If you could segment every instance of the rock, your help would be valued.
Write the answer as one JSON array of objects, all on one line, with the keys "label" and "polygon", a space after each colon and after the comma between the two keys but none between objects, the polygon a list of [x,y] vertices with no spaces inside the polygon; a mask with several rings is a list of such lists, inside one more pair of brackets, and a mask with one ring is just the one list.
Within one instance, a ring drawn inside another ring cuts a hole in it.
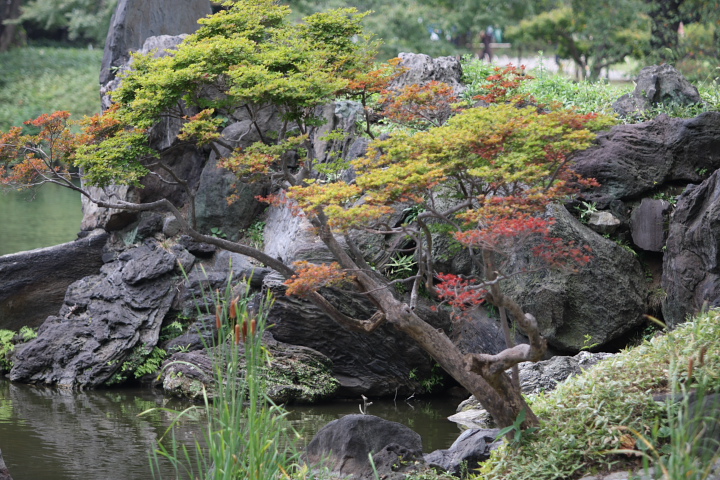
[{"label": "rock", "polygon": [[633,243],[644,250],[656,252],[661,252],[665,245],[665,240],[669,218],[669,214],[672,206],[669,202],[665,200],[644,198],[639,206],[633,210],[631,218],[631,231]]},{"label": "rock", "polygon": [[[342,398],[356,398],[363,394],[369,396],[409,395],[423,390],[419,381],[410,378],[410,371],[414,372],[413,376],[420,379],[432,377],[432,361],[415,342],[389,325],[383,325],[372,333],[354,332],[342,328],[311,303],[297,297],[286,297],[281,289],[274,288],[275,302],[269,313],[268,322],[273,325],[270,331],[275,339],[282,342],[309,347],[327,356],[333,363],[333,375],[341,384],[335,396]],[[364,297],[337,290],[323,289],[323,294],[344,313],[355,318],[369,318],[376,311]],[[448,325],[440,313],[431,313],[426,306],[418,305],[422,316],[438,328]]]},{"label": "rock", "polygon": [[95,274],[102,265],[102,249],[109,236],[105,231],[97,230],[80,239],[60,245],[2,256],[0,258],[0,329],[18,330],[23,326],[38,327],[50,315],[54,315],[60,310],[67,287],[72,283],[88,275]]},{"label": "rock", "polygon": [[[454,323],[450,337],[455,345],[460,349],[463,354],[474,353],[485,353],[494,355],[500,352],[506,348],[506,342],[499,318],[491,318],[486,308],[480,307],[464,313],[462,319]],[[515,331],[515,343],[527,343],[527,337]]]},{"label": "rock", "polygon": [[[422,442],[420,435],[403,425],[370,415],[348,415],[329,423],[319,431],[308,445],[304,457],[305,461],[311,465],[322,465],[328,467],[332,472],[342,476],[352,475],[356,478],[374,478],[368,455],[379,453],[385,449],[396,454],[402,462],[413,462],[422,456]],[[391,457],[385,453],[384,458]]]},{"label": "rock", "polygon": [[664,64],[659,66],[655,65],[643,68],[635,82],[636,86],[633,92],[624,95],[613,104],[613,108],[620,116],[629,116],[642,113],[657,105],[672,105],[683,106],[701,103],[702,101],[698,91],[682,74],[669,64]]},{"label": "rock", "polygon": [[[258,266],[250,257],[222,250],[209,259],[199,262],[190,269],[185,270],[187,276],[186,281],[179,285],[173,309],[189,317],[194,317],[198,309],[209,309],[214,314],[214,307],[212,307],[212,294],[217,290],[224,291],[230,278],[233,282],[238,294],[245,288],[245,282],[249,281],[251,287],[260,288],[265,277],[270,269]],[[198,244],[190,243],[191,247]]]},{"label": "rock", "polygon": [[[255,197],[264,193],[257,185],[241,184],[233,173],[217,166],[217,161],[213,154],[202,172],[196,199],[196,214],[198,230],[206,234],[215,233],[219,236],[226,236],[228,240],[237,241],[241,234],[241,230],[248,228],[265,207]],[[232,195],[238,195],[237,200],[229,204],[228,199]]]},{"label": "rock", "polygon": [[693,182],[698,183],[720,167],[720,112],[706,112],[692,119],[671,118],[663,114],[648,122],[626,125],[617,125],[608,132],[600,133],[597,139],[598,145],[577,153],[574,157],[575,163],[574,170],[588,178],[595,178],[601,186],[582,193],[585,200],[597,202],[599,207],[603,208],[614,200],[636,200],[654,193],[665,184]]},{"label": "rock", "polygon": [[[550,346],[564,352],[577,352],[591,344],[599,347],[620,337],[642,323],[646,307],[647,285],[644,273],[636,257],[618,244],[599,235],[583,225],[562,206],[550,205],[546,214],[556,220],[551,230],[551,235],[579,245],[588,245],[591,249],[591,262],[577,271],[542,270],[508,279],[502,285],[505,293],[518,300],[525,311],[534,315],[537,319],[541,334],[548,340]],[[533,271],[536,267],[537,258],[524,250],[515,255],[513,269]]]},{"label": "rock", "polygon": [[401,59],[400,66],[407,68],[407,71],[391,82],[388,89],[395,90],[399,90],[407,86],[417,84],[422,85],[434,81],[442,82],[450,85],[455,88],[455,92],[458,96],[466,89],[462,81],[462,68],[460,62],[457,58],[451,56],[434,58],[424,54],[406,53],[401,53],[397,56]]},{"label": "rock", "polygon": [[587,225],[594,231],[602,235],[611,234],[615,232],[620,226],[622,222],[609,211],[598,211],[596,212],[591,212],[588,217]]},{"label": "rock", "polygon": [[[266,370],[267,394],[276,403],[313,403],[330,398],[339,384],[331,376],[332,363],[326,356],[309,348],[286,344],[275,341],[267,331],[263,338],[263,344],[269,351],[271,360],[270,365]],[[191,352],[181,352],[173,354],[165,363],[162,372],[162,383],[165,393],[202,401],[203,390],[207,391],[211,398],[214,394],[212,356],[205,349]],[[245,347],[239,344],[241,356]],[[210,346],[215,340],[210,339]]]},{"label": "rock", "polygon": [[491,451],[502,445],[502,439],[495,441],[500,429],[470,429],[464,431],[448,450],[437,450],[424,456],[425,461],[429,466],[449,473],[458,477],[477,468],[480,464],[489,458]]},{"label": "rock", "polygon": [[699,185],[689,185],[679,198],[674,212],[671,218],[663,263],[662,287],[666,294],[662,309],[665,322],[672,327],[684,322],[688,316],[697,312],[705,305],[715,307],[720,305],[720,266],[718,250],[720,243],[720,226],[717,221],[720,211],[720,172],[716,171],[705,181]]},{"label": "rock", "polygon": [[99,275],[89,276],[75,282],[67,290],[64,303],[58,315],[48,317],[39,329],[37,338],[17,348],[12,358],[14,366],[10,373],[10,380],[70,387],[96,387],[110,381],[132,355],[148,354],[156,346],[162,322],[174,298],[176,278],[172,266],[174,257],[155,242],[148,243],[125,251],[114,261],[104,265]]},{"label": "rock", "polygon": [[609,353],[592,353],[583,351],[572,357],[566,356],[556,356],[548,360],[537,362],[524,362],[519,365],[519,374],[522,392],[525,394],[534,394],[542,392],[546,392],[554,390],[559,383],[574,375],[578,374],[602,360],[615,356]]},{"label": "rock", "polygon": [[113,16],[107,38],[100,79],[102,85],[114,78],[116,69],[126,63],[129,57],[129,52],[139,49],[148,37],[160,35],[174,35],[192,33],[199,27],[197,20],[211,13],[211,6],[209,0],[189,0],[184,3],[182,8],[177,8],[177,4],[171,0],[120,0]]},{"label": "rock", "polygon": [[13,480],[7,467],[3,459],[2,455],[2,451],[0,451],[0,480]]}]

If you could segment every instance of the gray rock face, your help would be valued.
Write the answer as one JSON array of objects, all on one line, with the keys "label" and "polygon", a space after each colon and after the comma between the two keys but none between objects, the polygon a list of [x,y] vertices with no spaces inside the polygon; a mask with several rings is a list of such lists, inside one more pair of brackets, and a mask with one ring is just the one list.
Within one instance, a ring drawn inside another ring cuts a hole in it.
[{"label": "gray rock face", "polygon": [[602,209],[613,200],[639,199],[652,193],[665,183],[674,182],[699,182],[720,167],[720,112],[706,112],[694,118],[688,119],[671,118],[663,114],[651,121],[637,124],[615,126],[608,132],[598,134],[598,145],[578,153],[575,157],[576,164],[574,169],[585,177],[597,179],[601,186],[583,194],[585,199],[597,202]]},{"label": "gray rock face", "polygon": [[711,307],[720,306],[720,256],[718,250],[720,243],[720,225],[717,220],[720,216],[720,172],[716,172],[700,185],[690,185],[679,198],[670,223],[666,252],[664,256],[662,286],[666,294],[662,309],[665,321],[669,326],[674,326],[685,321],[687,315],[695,313],[706,303]]},{"label": "gray rock face", "polygon": [[61,308],[67,287],[72,283],[87,275],[96,274],[102,263],[102,249],[108,237],[107,233],[98,230],[79,240],[51,247],[2,256],[0,258],[0,329],[17,330],[23,326],[38,327],[50,315],[56,314]]},{"label": "gray rock face", "polygon": [[114,67],[120,67],[129,59],[129,52],[139,50],[148,37],[162,35],[174,35],[192,33],[199,27],[197,20],[211,13],[211,6],[208,0],[185,0],[180,9],[174,0],[120,0],[115,13],[112,18],[107,38],[100,78],[100,83],[104,84],[111,80],[115,75]]},{"label": "gray rock face", "polygon": [[[647,295],[647,286],[641,266],[633,255],[613,241],[606,239],[584,226],[561,206],[551,205],[548,209],[548,215],[555,218],[556,222],[552,229],[552,235],[580,245],[588,245],[593,250],[590,263],[576,272],[550,271],[544,270],[515,277],[503,282],[503,289],[520,303],[526,310],[537,318],[541,333],[551,345],[561,351],[576,352],[590,343],[602,345],[619,337],[641,323]],[[515,259],[515,267],[532,271],[536,261],[532,255],[519,254]]]},{"label": "gray rock face", "polygon": [[671,65],[665,64],[659,66],[655,65],[646,67],[642,69],[636,81],[636,86],[633,92],[623,96],[613,104],[613,109],[619,114],[624,116],[641,113],[658,104],[692,105],[702,101],[697,89]]},{"label": "gray rock face", "polygon": [[462,433],[448,450],[437,450],[424,456],[425,462],[431,467],[442,470],[459,477],[463,471],[471,471],[479,466],[483,462],[489,458],[491,451],[502,444],[502,439],[495,442],[499,429],[469,429]]},{"label": "gray rock face", "polygon": [[672,206],[669,202],[665,200],[645,198],[638,207],[633,210],[631,218],[631,230],[633,243],[644,250],[656,252],[661,252],[665,244],[666,228],[669,218],[669,214]]},{"label": "gray rock face", "polygon": [[[376,454],[387,447],[404,461],[422,458],[422,442],[420,435],[403,425],[370,415],[348,415],[329,423],[319,431],[307,447],[304,460],[313,466],[325,460],[324,465],[341,476],[352,475],[356,478],[374,478],[368,456],[369,453]],[[387,468],[381,468],[384,474],[388,474]],[[384,454],[385,459],[392,456]]]},{"label": "gray rock face", "polygon": [[17,349],[13,357],[14,366],[10,374],[10,380],[32,383],[53,384],[66,387],[92,387],[102,385],[120,370],[124,361],[137,349],[144,349],[148,354],[157,343],[162,321],[172,302],[175,292],[174,256],[152,241],[124,252],[117,259],[103,266],[99,275],[86,277],[69,286],[59,315],[48,317],[38,331],[38,337]]},{"label": "gray rock face", "polygon": [[[298,298],[285,296],[282,291],[276,291],[276,300],[270,312],[268,321],[273,324],[271,331],[275,339],[282,342],[310,347],[329,357],[333,363],[333,374],[340,384],[336,397],[356,398],[363,394],[370,396],[387,396],[420,392],[422,388],[418,382],[409,378],[410,372],[414,370],[417,378],[429,378],[432,370],[432,360],[408,337],[388,325],[381,326],[373,333],[351,332],[340,327],[311,303]],[[347,314],[357,318],[369,318],[375,311],[369,303],[360,297],[337,291],[324,290],[331,302]],[[442,326],[440,315],[422,309],[423,318],[429,318],[432,325]]]},{"label": "gray rock face", "polygon": [[422,85],[434,81],[446,83],[454,87],[456,94],[459,94],[466,89],[462,83],[462,68],[460,62],[454,57],[443,57],[433,58],[424,54],[404,53],[400,53],[399,58],[401,59],[400,66],[407,68],[407,71],[396,79],[390,84],[389,88],[393,90],[398,90],[406,86],[417,84]]},{"label": "gray rock face", "polygon": [[572,357],[566,356],[556,356],[548,360],[537,362],[524,362],[519,365],[519,374],[522,392],[526,394],[531,394],[554,390],[559,383],[574,375],[581,373],[585,369],[589,368],[602,360],[613,356],[613,354],[607,353],[597,353],[595,354],[584,351]]}]

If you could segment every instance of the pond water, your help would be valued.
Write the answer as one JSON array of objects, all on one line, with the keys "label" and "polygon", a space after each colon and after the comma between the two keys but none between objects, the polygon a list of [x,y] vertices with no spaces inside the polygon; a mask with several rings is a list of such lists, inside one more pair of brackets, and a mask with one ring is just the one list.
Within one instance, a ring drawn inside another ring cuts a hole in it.
[{"label": "pond water", "polygon": [[82,217],[81,201],[79,193],[56,185],[48,184],[36,189],[25,191],[16,191],[0,190],[0,255],[56,245],[74,240],[80,228]]},{"label": "pond water", "polygon": [[[150,479],[149,454],[157,439],[163,435],[173,419],[173,414],[158,410],[148,415],[137,415],[156,406],[178,410],[190,405],[176,399],[169,399],[148,388],[133,388],[87,391],[69,391],[16,384],[0,378],[0,448],[8,468],[16,480],[72,480],[101,479],[105,480]],[[456,425],[445,418],[455,412],[457,400],[433,399],[410,401],[374,401],[367,413],[408,425],[423,437],[423,452],[449,447],[460,433]],[[347,414],[358,413],[358,401],[310,406],[290,406],[289,418],[295,428],[302,432],[303,441],[309,441],[319,429],[330,421]],[[200,435],[201,425],[197,421],[185,421],[178,429],[176,437],[190,447]]]}]

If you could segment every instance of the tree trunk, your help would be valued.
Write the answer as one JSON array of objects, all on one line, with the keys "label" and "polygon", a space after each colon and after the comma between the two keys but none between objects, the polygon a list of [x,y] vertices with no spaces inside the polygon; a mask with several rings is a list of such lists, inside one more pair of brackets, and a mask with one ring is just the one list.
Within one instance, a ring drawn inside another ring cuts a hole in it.
[{"label": "tree trunk", "polygon": [[19,17],[22,0],[0,0],[0,52],[7,51],[13,44],[15,40],[17,29],[17,25],[13,24],[7,24],[6,21],[15,19]]}]

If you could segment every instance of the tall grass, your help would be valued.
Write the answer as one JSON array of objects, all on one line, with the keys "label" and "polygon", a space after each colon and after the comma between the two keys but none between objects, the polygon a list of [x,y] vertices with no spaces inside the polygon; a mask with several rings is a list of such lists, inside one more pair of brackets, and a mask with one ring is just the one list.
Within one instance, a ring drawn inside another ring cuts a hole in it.
[{"label": "tall grass", "polygon": [[[173,430],[160,441],[151,461],[153,478],[162,479],[165,474],[162,470],[161,459],[169,461],[173,470],[171,478],[226,480],[268,480],[288,478],[306,478],[310,474],[307,467],[301,466],[295,444],[297,437],[286,418],[286,412],[266,395],[265,370],[269,364],[268,351],[263,347],[262,338],[266,328],[267,313],[273,301],[269,294],[251,308],[249,294],[233,298],[233,291],[229,282],[225,292],[215,292],[212,306],[216,313],[218,332],[215,345],[208,349],[213,365],[213,386],[210,392],[203,391],[204,406],[198,408],[206,419],[202,439],[196,441],[194,451],[178,443]],[[195,410],[191,408],[178,414],[178,421]],[[246,284],[245,292],[250,292]]]},{"label": "tall grass", "polygon": [[100,112],[99,77],[103,52],[98,50],[46,47],[23,47],[0,53],[0,131],[6,131],[13,126],[22,126],[24,121],[38,116],[43,113],[59,110],[69,110],[76,118]]}]

